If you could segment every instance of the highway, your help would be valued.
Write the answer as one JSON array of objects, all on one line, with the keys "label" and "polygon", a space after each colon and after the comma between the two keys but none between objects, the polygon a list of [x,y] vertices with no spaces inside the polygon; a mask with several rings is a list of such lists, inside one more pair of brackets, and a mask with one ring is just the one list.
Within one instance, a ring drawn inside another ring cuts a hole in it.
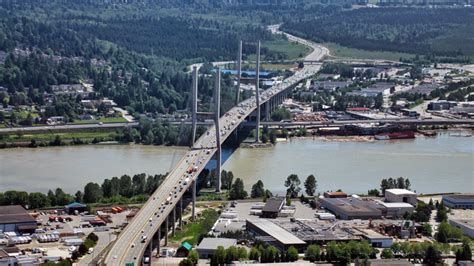
[{"label": "highway", "polygon": [[[123,230],[109,252],[105,260],[105,265],[124,265],[127,263],[133,263],[138,264],[151,238],[157,231],[160,225],[163,224],[187,189],[191,187],[193,182],[216,151],[216,135],[215,127],[211,127],[195,143],[194,148],[199,148],[188,151],[182,159],[180,160],[161,185],[151,196],[134,218]],[[217,133],[221,135],[221,142],[224,142],[227,138],[238,126],[249,115],[256,109],[256,97],[254,96],[240,103],[220,118],[221,131]],[[284,81],[282,83],[262,92],[260,98],[261,104],[263,104],[276,94],[296,84],[302,80],[315,74],[319,71],[321,64],[306,66]]]}]

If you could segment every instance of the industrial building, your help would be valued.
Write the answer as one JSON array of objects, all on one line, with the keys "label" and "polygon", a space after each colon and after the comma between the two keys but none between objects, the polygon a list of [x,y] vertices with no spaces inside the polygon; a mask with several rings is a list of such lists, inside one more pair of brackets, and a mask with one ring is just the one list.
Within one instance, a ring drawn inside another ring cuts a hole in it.
[{"label": "industrial building", "polygon": [[37,227],[37,223],[35,218],[30,215],[21,205],[11,205],[9,206],[0,206],[0,231],[7,232],[18,232],[33,233]]},{"label": "industrial building", "polygon": [[338,218],[347,220],[356,219],[378,219],[382,217],[382,207],[376,203],[371,201],[367,201],[351,197],[349,198],[320,198],[319,201],[321,207],[335,214]]},{"label": "industrial building", "polygon": [[460,228],[464,234],[468,236],[473,239],[474,239],[474,218],[470,219],[449,219],[449,224],[453,225],[452,226]]},{"label": "industrial building", "polygon": [[458,194],[454,195],[444,195],[442,198],[444,205],[450,208],[470,209],[474,209],[474,194]]},{"label": "industrial building", "polygon": [[457,102],[452,101],[440,100],[439,101],[431,102],[428,105],[428,110],[437,111],[445,110],[449,110],[453,107],[457,106]]},{"label": "industrial building", "polygon": [[225,249],[226,249],[237,244],[237,240],[236,239],[226,238],[203,238],[199,245],[197,246],[196,250],[198,253],[200,258],[205,259],[212,257],[217,249],[217,247],[221,246]]},{"label": "industrial building", "polygon": [[357,230],[362,233],[360,234],[362,238],[368,241],[373,247],[382,248],[389,248],[393,243],[393,238],[381,234],[373,230],[369,229],[357,229]]},{"label": "industrial building", "polygon": [[301,252],[306,248],[306,242],[302,240],[293,234],[269,220],[265,219],[259,219],[257,220],[246,220],[246,230],[250,233],[257,237],[256,238],[266,242],[276,247],[281,250],[287,250],[291,246],[293,246]]},{"label": "industrial building", "polygon": [[383,207],[382,212],[382,216],[386,217],[395,218],[402,217],[407,213],[411,213],[414,211],[415,207],[412,205],[408,203],[402,202],[390,202],[376,201],[377,203]]},{"label": "industrial building", "polygon": [[263,207],[262,210],[261,217],[266,218],[277,218],[282,209],[285,203],[285,199],[283,198],[270,198]]},{"label": "industrial building", "polygon": [[403,202],[408,203],[414,206],[416,206],[417,202],[417,194],[409,190],[403,189],[389,189],[385,190],[385,201],[390,202]]},{"label": "industrial building", "polygon": [[296,219],[291,221],[287,220],[276,220],[272,222],[282,228],[291,233],[308,244],[325,244],[331,241],[344,241],[358,240],[362,239],[358,236],[356,236],[347,230],[346,225],[342,222],[328,221],[301,219]]}]

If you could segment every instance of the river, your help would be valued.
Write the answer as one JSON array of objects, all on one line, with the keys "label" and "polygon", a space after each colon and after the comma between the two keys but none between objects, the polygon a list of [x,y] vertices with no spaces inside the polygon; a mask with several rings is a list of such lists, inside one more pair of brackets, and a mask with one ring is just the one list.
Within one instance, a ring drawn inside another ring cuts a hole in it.
[{"label": "river", "polygon": [[[225,162],[223,168],[233,171],[235,177],[243,178],[246,188],[250,191],[251,185],[261,178],[267,189],[280,195],[284,193],[284,181],[289,174],[299,174],[302,184],[307,175],[314,174],[318,182],[318,192],[341,189],[349,193],[366,193],[368,189],[378,188],[382,178],[403,176],[410,179],[413,189],[420,193],[451,192],[474,192],[474,142],[472,137],[454,137],[444,132],[434,138],[420,136],[412,140],[381,141],[369,142],[333,142],[316,139],[294,139],[288,142],[282,142],[270,148],[225,150],[223,154]],[[132,175],[138,173],[156,174],[168,172],[185,152],[186,148],[144,146],[140,145],[88,145],[84,146],[54,147],[31,149],[24,148],[0,150],[0,192],[10,189],[45,192],[51,188],[62,187],[65,191],[73,193],[90,181],[102,183],[103,179],[124,174]]]}]

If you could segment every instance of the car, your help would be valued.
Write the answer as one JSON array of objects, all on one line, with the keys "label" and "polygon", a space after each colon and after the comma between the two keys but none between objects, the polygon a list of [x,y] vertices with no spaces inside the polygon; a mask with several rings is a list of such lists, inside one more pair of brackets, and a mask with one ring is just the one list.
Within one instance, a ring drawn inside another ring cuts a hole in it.
[{"label": "car", "polygon": [[89,248],[87,253],[90,254],[91,254],[95,251],[94,250],[91,246],[91,248]]},{"label": "car", "polygon": [[149,218],[149,222],[152,222],[152,218]]},{"label": "car", "polygon": [[135,246],[135,244],[133,242],[131,245],[131,248],[134,248]]}]

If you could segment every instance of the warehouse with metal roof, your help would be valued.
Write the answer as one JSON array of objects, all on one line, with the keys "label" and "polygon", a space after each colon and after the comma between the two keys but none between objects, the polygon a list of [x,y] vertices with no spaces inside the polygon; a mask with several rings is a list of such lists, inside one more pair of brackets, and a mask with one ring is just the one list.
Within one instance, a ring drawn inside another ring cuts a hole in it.
[{"label": "warehouse with metal roof", "polygon": [[0,230],[4,232],[10,232],[17,231],[28,232],[32,231],[33,233],[37,226],[35,218],[30,215],[21,205],[10,205],[8,206],[0,206]]},{"label": "warehouse with metal roof", "polygon": [[257,238],[270,244],[280,249],[281,250],[285,250],[292,246],[296,247],[299,251],[303,251],[307,245],[305,241],[302,240],[293,234],[269,220],[265,219],[259,219],[257,220],[246,220],[246,230],[257,237]]}]

